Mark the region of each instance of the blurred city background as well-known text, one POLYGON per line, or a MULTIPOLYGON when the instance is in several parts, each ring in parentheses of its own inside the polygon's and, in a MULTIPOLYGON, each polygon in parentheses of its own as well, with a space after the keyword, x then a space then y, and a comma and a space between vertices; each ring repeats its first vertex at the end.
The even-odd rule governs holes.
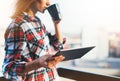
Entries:
MULTIPOLYGON (((89 72, 102 74, 106 75, 119 76, 120 78, 120 4, 120 0, 52 0, 52 3, 54 3, 58 2, 60 5, 60 7, 63 19, 62 18, 61 25, 61 29, 64 36, 67 40, 65 47, 67 49, 71 48, 84 47, 95 46, 95 48, 82 57, 82 58, 74 60, 62 62, 59 65, 58 63, 58 67, 62 67, 73 68, 75 69, 89 72)), ((1 52, 0 57, 0 74, 2 77, 1 69, 4 56, 4 34, 5 30, 11 21, 12 20, 8 17, 12 14, 13 5, 12 5, 14 0, 7 0, 3 1, 3 0, 0 3, 0 12, 1 10, 0 17, 0 48, 1 52)), ((54 33, 53 28, 52 30, 53 27, 51 19, 47 11, 46 10, 45 14, 41 14, 39 13, 43 21, 46 25, 46 26, 51 33, 54 33)))

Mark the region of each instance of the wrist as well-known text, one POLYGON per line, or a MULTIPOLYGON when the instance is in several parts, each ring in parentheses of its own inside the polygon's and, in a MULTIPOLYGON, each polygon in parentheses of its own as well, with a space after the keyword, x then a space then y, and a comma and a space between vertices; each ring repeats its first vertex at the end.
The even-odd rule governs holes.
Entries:
POLYGON ((39 68, 42 67, 41 60, 40 62, 39 58, 35 60, 34 64, 36 67, 37 70, 39 68))

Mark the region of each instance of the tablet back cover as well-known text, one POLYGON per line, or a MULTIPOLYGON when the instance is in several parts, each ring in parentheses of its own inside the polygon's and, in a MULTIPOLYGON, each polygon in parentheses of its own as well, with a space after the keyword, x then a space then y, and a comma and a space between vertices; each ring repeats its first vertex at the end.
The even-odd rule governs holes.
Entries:
POLYGON ((78 48, 65 50, 62 50, 55 54, 57 55, 61 54, 66 57, 65 58, 63 61, 66 61, 80 58, 86 54, 96 46, 92 46, 90 47, 78 48))

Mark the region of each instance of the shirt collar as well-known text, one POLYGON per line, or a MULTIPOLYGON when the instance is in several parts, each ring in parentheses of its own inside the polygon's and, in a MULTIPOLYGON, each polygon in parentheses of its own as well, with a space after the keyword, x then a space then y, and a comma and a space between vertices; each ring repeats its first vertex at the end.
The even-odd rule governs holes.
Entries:
POLYGON ((33 17, 28 14, 29 13, 23 12, 23 19, 26 19, 30 21, 40 21, 39 17, 37 17, 36 13, 34 17, 33 17))

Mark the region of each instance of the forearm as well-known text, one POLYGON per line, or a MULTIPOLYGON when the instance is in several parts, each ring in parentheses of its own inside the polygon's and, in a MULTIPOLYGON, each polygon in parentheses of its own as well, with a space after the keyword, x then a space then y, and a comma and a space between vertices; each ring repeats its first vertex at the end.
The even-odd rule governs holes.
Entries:
POLYGON ((56 36, 61 43, 63 42, 63 38, 60 30, 59 24, 54 24, 55 28, 55 32, 56 36))
POLYGON ((46 68, 48 68, 47 63, 48 61, 47 60, 52 56, 50 55, 44 55, 32 61, 25 64, 25 65, 24 73, 26 73, 33 70, 43 67, 46 68))
POLYGON ((24 74, 25 73, 26 73, 33 70, 40 68, 40 65, 37 59, 35 60, 34 60, 25 64, 24 74))

